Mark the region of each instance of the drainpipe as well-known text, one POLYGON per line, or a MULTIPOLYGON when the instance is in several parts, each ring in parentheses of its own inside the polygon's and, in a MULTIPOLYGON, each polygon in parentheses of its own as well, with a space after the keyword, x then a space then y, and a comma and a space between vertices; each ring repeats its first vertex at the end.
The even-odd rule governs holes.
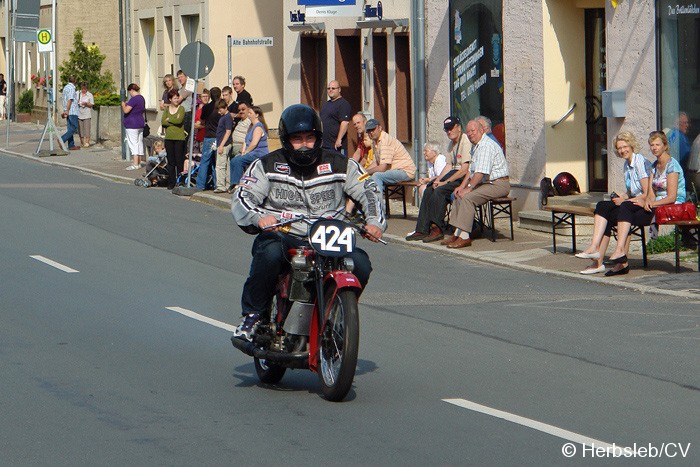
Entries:
POLYGON ((412 60, 414 64, 413 95, 414 136, 413 140, 414 158, 416 165, 419 169, 417 176, 427 173, 427 166, 424 158, 422 154, 426 136, 426 95, 425 72, 425 0, 412 0, 412 5, 411 9, 413 13, 412 20, 412 47, 413 55, 412 60))
MULTIPOLYGON (((119 37, 120 53, 120 101, 126 101, 125 80, 125 63, 124 40, 123 9, 124 10, 123 4, 124 0, 119 0, 119 31, 120 39, 119 37)), ((120 118, 121 136, 121 155, 123 161, 127 159, 125 140, 126 140, 126 134, 123 122, 123 118, 120 118)), ((121 107, 120 108, 120 116, 123 117, 121 107)))

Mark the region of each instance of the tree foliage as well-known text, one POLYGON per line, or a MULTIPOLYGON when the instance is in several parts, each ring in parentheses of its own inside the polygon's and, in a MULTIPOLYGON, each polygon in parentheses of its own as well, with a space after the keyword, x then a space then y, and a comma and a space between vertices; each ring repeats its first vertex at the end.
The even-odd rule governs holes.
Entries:
POLYGON ((110 93, 116 90, 114 83, 113 77, 110 71, 102 72, 101 68, 106 56, 100 52, 98 46, 94 45, 88 46, 83 41, 83 30, 79 28, 74 31, 73 49, 69 53, 69 57, 59 67, 61 86, 65 86, 68 82, 69 77, 72 75, 76 77, 76 85, 79 86, 81 82, 86 81, 88 84, 88 88, 93 94, 104 93, 110 93))

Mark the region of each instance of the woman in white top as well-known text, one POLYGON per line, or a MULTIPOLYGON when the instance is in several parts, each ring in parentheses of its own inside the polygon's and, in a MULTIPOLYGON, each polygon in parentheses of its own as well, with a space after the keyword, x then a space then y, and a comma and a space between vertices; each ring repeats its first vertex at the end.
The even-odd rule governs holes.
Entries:
POLYGON ((90 137, 91 115, 94 104, 94 96, 88 91, 87 82, 81 82, 81 89, 78 95, 78 102, 79 108, 78 112, 79 126, 79 133, 82 147, 86 148, 90 146, 90 137))
POLYGON ((608 276, 622 274, 626 274, 630 271, 626 259, 626 253, 629 247, 628 234, 631 225, 645 226, 650 224, 654 212, 645 208, 649 191, 649 180, 651 173, 651 163, 638 153, 639 145, 633 134, 629 132, 622 132, 615 137, 614 144, 618 157, 624 160, 624 170, 626 193, 619 195, 613 193, 610 201, 602 201, 596 204, 594 220, 594 232, 590 245, 580 253, 576 253, 575 257, 594 260, 592 265, 581 271, 581 274, 595 274, 605 271, 603 264, 604 256, 608 247, 613 226, 618 225, 618 244, 616 248, 617 255, 613 253, 611 260, 624 256, 619 252, 625 253, 624 260, 604 275, 608 276))
POLYGON ((437 178, 444 176, 450 170, 447 166, 445 155, 439 153, 439 146, 433 142, 429 142, 424 145, 423 154, 427 164, 428 170, 427 177, 423 177, 418 180, 419 184, 418 188, 420 197, 422 198, 426 186, 431 183, 437 178))

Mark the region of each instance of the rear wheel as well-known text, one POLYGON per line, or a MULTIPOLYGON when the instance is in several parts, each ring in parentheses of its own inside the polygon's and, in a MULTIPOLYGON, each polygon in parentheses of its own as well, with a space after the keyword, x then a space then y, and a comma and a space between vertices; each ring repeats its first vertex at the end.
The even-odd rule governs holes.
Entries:
POLYGON ((346 289, 338 292, 329 306, 328 317, 324 329, 319 337, 319 363, 318 374, 322 389, 323 396, 329 401, 340 401, 345 398, 352 385, 357 363, 359 340, 359 319, 357 294, 352 290, 346 289))
MULTIPOLYGON (((266 384, 275 384, 279 382, 286 372, 286 368, 267 361, 263 359, 254 358, 255 369, 260 381, 266 384)), ((280 306, 286 306, 281 298, 276 293, 272 300, 270 322, 274 324, 277 320, 277 316, 280 311, 280 306)))

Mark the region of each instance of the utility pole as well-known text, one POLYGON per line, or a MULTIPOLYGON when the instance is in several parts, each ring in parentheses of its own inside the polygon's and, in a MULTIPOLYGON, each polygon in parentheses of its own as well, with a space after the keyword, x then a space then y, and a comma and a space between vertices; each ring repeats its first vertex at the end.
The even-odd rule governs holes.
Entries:
POLYGON ((423 146, 425 142, 426 134, 426 101, 425 78, 425 0, 412 0, 413 25, 411 29, 412 33, 412 43, 414 70, 413 100, 414 116, 414 151, 415 159, 419 164, 420 168, 419 172, 421 175, 426 173, 427 169, 425 160, 422 156, 423 146))
MULTIPOLYGON (((120 101, 126 101, 125 66, 124 36, 123 5, 124 0, 119 0, 119 16, 120 48, 120 101)), ((123 124, 120 124, 121 130, 121 152, 122 160, 127 160, 126 148, 124 143, 126 138, 126 132, 123 124)), ((120 108, 120 114, 122 112, 120 108)))

